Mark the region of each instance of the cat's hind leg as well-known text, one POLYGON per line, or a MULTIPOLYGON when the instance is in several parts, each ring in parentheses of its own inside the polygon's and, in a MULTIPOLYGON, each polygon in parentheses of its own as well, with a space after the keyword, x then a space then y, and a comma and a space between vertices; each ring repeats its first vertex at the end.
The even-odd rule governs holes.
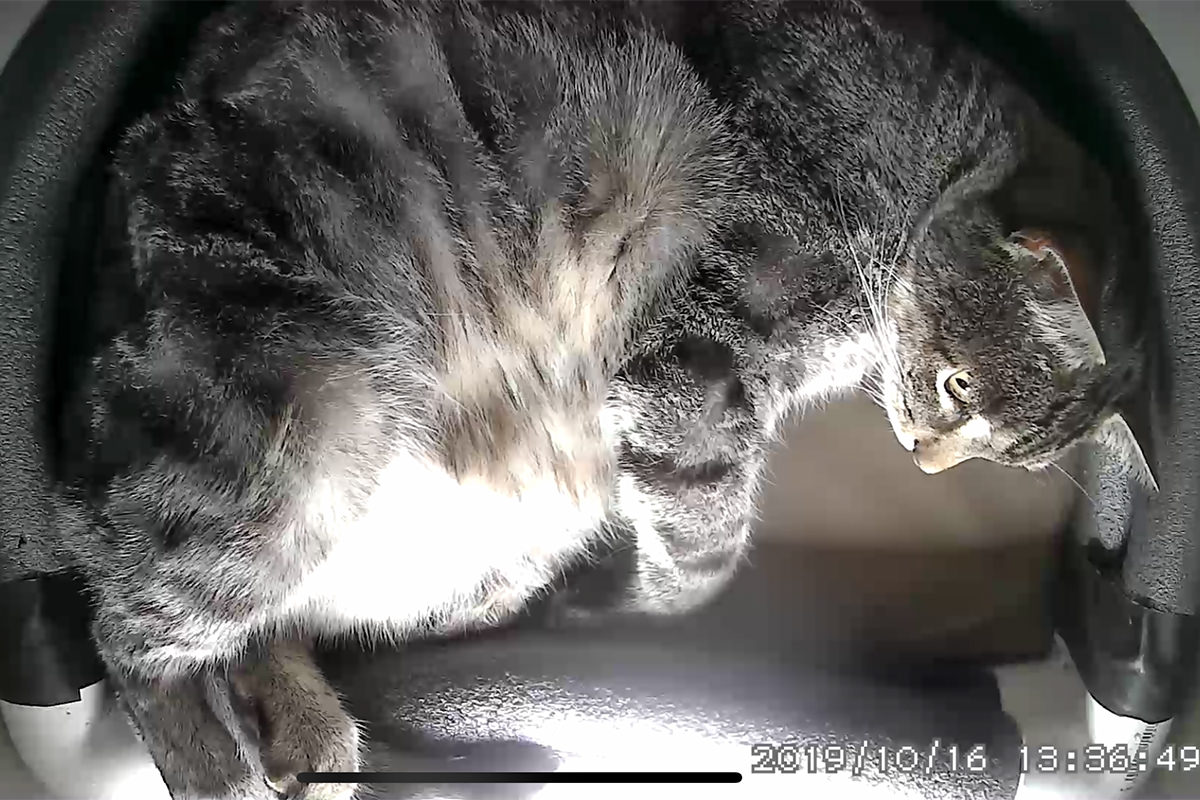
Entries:
POLYGON ((277 796, 263 776, 253 745, 234 722, 230 713, 230 689, 224 668, 204 668, 196 671, 156 679, 110 669, 110 677, 144 744, 148 749, 174 800, 276 800, 277 796))
POLYGON ((174 800, 277 800, 278 795, 268 783, 259 754, 256 729, 248 724, 232 682, 232 667, 242 656, 251 631, 247 622, 211 615, 196 604, 187 605, 152 574, 138 581, 108 582, 96 598, 92 634, 109 679, 174 800))
POLYGON ((346 800, 354 796, 356 784, 348 783, 301 785, 296 778, 300 772, 350 772, 359 770, 361 736, 357 723, 345 712, 340 699, 315 662, 309 644, 296 639, 276 639, 269 642, 258 656, 250 659, 235 671, 233 681, 237 693, 256 712, 261 760, 269 783, 285 797, 311 800, 346 800))

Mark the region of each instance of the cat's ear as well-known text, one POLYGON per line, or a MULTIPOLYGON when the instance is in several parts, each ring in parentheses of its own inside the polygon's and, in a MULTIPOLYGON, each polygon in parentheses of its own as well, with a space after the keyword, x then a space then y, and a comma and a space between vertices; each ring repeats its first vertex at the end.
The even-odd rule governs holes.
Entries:
POLYGON ((1027 279, 1034 298, 1030 308, 1036 336, 1059 352, 1069 368, 1103 365, 1107 360, 1097 332, 1095 311, 1098 299, 1092 290, 1091 270, 1082 248, 1073 247, 1067 239, 1038 230, 1023 230, 1010 235, 1008 243, 1023 264, 1027 265, 1027 279))
POLYGON ((1158 484, 1135 434, 1122 414, 1114 413, 1103 422, 1092 435, 1092 439, 1111 453, 1129 469, 1135 479, 1145 488, 1153 493, 1158 493, 1158 484))

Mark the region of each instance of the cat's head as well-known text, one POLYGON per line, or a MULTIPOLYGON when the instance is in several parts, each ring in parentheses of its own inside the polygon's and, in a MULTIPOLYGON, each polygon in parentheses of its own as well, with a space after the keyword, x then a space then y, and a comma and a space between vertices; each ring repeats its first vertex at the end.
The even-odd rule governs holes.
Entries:
POLYGON ((1146 486, 1157 488, 1142 452, 1116 405, 1133 390, 1139 374, 1129 363, 1112 363, 1105 355, 1094 325, 1096 300, 1084 251, 1047 232, 1022 231, 1002 239, 992 227, 960 218, 931 230, 913 254, 913 266, 893 282, 885 303, 893 332, 882 363, 882 398, 897 440, 914 454, 914 462, 927 473, 939 472, 974 457, 1029 470, 1043 468, 1076 443, 1089 438, 1116 450, 1146 486))

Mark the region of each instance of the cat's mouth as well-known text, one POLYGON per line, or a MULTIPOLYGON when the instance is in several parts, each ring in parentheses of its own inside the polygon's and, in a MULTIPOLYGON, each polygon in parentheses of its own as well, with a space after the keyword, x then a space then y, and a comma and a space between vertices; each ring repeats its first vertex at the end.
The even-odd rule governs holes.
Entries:
POLYGON ((912 454, 915 465, 923 472, 930 475, 940 473, 976 456, 976 451, 966 431, 938 434, 914 424, 905 410, 904 398, 893 383, 885 394, 888 399, 885 405, 886 414, 895 437, 901 446, 912 454))
POLYGON ((938 435, 922 430, 907 422, 897 410, 895 403, 888 403, 887 415, 896 439, 904 449, 912 453, 914 463, 923 472, 930 475, 940 473, 976 456, 977 452, 970 445, 970 440, 954 434, 938 435))
POLYGON ((923 473, 931 475, 945 471, 975 456, 974 452, 962 446, 957 437, 937 437, 914 431, 907 426, 897 425, 894 430, 897 439, 904 448, 912 453, 914 463, 923 473))
POLYGON ((971 453, 964 452, 952 442, 941 441, 917 442, 913 452, 913 461, 925 474, 938 474, 974 457, 971 453))

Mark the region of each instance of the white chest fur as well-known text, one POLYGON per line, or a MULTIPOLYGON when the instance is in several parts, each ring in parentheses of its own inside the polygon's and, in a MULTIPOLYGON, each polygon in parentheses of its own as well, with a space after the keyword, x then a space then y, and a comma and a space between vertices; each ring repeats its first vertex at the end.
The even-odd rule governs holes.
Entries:
POLYGON ((480 484, 462 483, 427 460, 405 455, 395 458, 383 471, 363 513, 331 532, 333 544, 325 559, 309 573, 289 597, 284 610, 286 621, 311 631, 333 633, 359 631, 399 638, 427 625, 444 631, 494 621, 517 609, 532 594, 544 587, 599 529, 605 513, 604 497, 591 497, 578 501, 549 481, 529 483, 517 496, 480 484))
POLYGON ((819 357, 814 360, 799 390, 800 399, 819 401, 854 387, 862 381, 864 375, 879 359, 879 348, 877 340, 869 335, 861 335, 853 338, 825 343, 819 357))

